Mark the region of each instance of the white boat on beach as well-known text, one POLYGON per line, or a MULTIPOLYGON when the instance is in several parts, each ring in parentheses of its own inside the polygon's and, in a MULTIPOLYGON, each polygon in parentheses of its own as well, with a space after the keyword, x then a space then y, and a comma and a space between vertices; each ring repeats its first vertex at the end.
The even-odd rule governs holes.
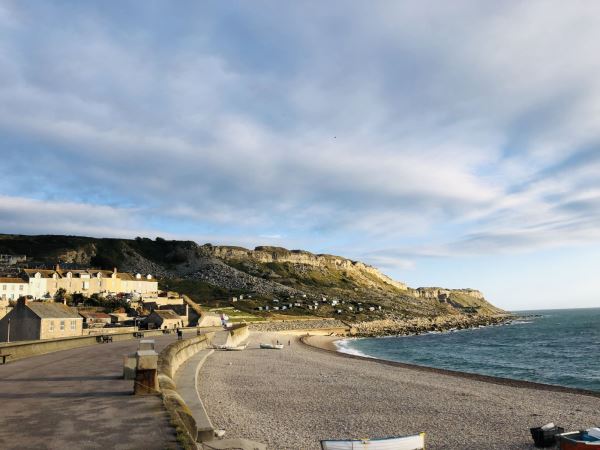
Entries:
POLYGON ((283 349, 284 345, 282 344, 276 344, 260 343, 260 348, 263 349, 279 349, 279 350, 283 349))
POLYGON ((415 435, 400 437, 394 437, 378 439, 344 440, 324 440, 320 441, 322 450, 425 450, 425 433, 420 433, 415 435))
POLYGON ((241 351, 246 349, 247 345, 248 344, 244 344, 244 345, 237 346, 227 345, 218 345, 214 347, 219 350, 230 351, 241 351))

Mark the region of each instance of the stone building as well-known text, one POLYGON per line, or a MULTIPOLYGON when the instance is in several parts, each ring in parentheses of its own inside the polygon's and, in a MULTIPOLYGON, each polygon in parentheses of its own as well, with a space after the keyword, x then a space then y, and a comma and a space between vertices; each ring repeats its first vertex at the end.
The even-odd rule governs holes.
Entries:
POLYGON ((0 321, 0 341, 20 341, 59 338, 82 335, 82 328, 83 318, 67 306, 61 303, 28 301, 24 298, 20 298, 15 307, 4 317, 0 321))
POLYGON ((162 310, 156 309, 146 318, 146 322, 149 328, 164 329, 173 329, 185 326, 182 318, 172 310, 162 310))
POLYGON ((102 312, 86 311, 78 311, 79 315, 83 318, 83 323, 85 328, 102 328, 111 323, 111 315, 102 312))

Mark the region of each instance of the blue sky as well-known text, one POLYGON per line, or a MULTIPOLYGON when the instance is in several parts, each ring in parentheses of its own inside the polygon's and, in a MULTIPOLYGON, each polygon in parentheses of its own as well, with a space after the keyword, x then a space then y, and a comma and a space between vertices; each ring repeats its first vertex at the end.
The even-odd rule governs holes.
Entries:
POLYGON ((479 287, 493 303, 511 309, 599 306, 600 280, 596 272, 600 255, 600 67, 596 46, 600 39, 600 3, 585 1, 435 2, 431 1, 175 2, 25 2, 0 0, 0 223, 1 232, 181 238, 251 247, 266 244, 338 254, 370 263, 412 286, 479 287))

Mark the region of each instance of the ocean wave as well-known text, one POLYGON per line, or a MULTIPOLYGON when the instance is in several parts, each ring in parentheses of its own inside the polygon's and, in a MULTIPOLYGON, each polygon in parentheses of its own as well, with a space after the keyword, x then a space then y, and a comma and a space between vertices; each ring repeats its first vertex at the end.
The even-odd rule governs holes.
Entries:
POLYGON ((339 352, 352 355, 376 359, 378 359, 370 355, 364 353, 359 350, 355 349, 350 346, 352 340, 350 339, 335 341, 335 344, 339 352))

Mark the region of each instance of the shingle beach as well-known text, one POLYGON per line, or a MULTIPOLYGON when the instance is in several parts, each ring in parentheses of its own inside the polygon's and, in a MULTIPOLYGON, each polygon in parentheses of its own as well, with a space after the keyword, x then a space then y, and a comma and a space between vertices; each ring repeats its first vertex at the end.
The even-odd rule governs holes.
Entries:
MULTIPOLYGON (((533 449, 528 427, 554 422, 569 431, 600 425, 600 397, 582 394, 539 389, 526 383, 502 384, 426 370, 416 367, 391 365, 368 359, 349 358, 345 355, 307 346, 294 336, 253 332, 247 349, 240 352, 215 352, 203 366, 199 380, 199 391, 214 425, 225 430, 228 437, 243 437, 265 443, 269 449, 320 449, 319 439, 373 438, 426 432, 427 449, 533 449), (260 350, 257 344, 277 340, 286 344, 284 350, 260 350)), ((333 337, 312 337, 309 343, 332 349, 333 337)))

